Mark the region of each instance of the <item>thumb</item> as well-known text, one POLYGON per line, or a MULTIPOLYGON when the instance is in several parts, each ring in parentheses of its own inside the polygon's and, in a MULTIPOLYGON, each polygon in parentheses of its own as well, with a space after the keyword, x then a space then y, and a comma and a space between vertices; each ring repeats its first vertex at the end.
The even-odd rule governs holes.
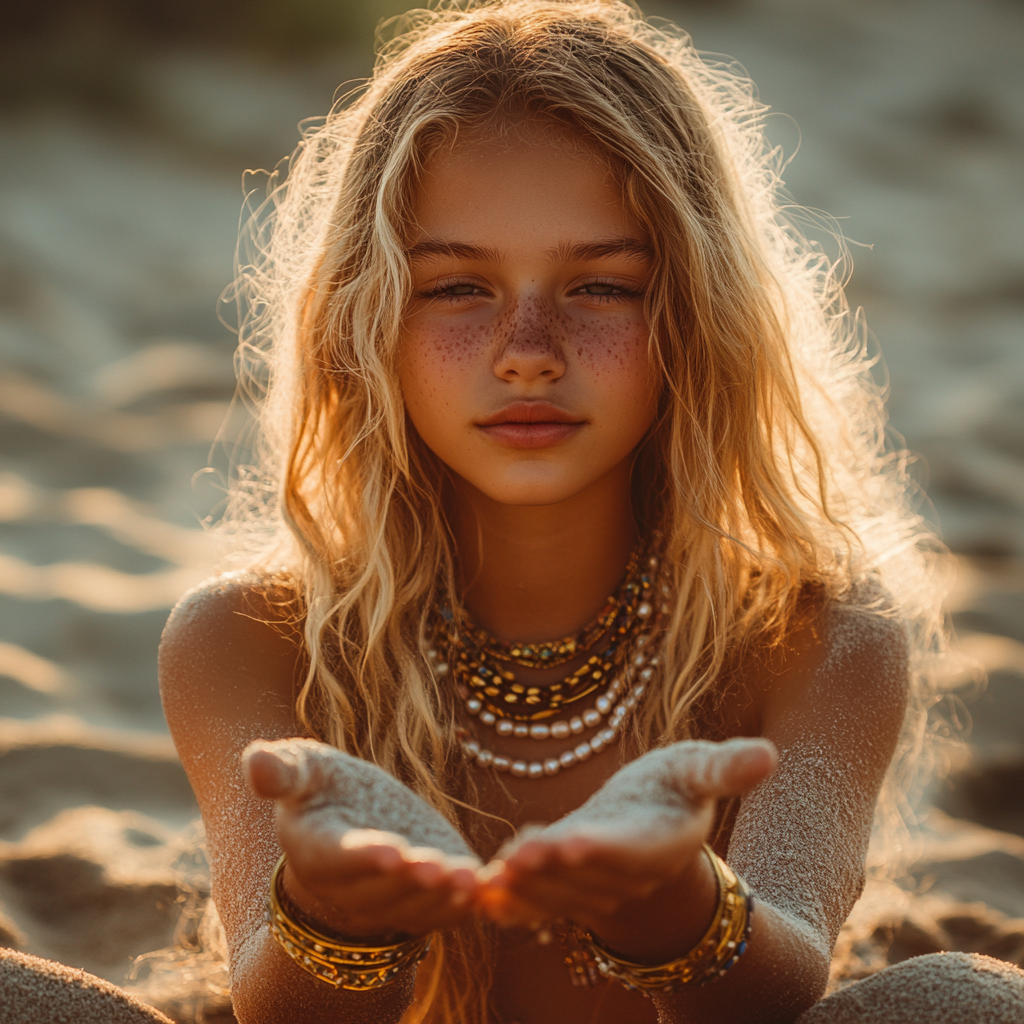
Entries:
POLYGON ((682 781, 689 794, 696 799, 713 799, 742 795, 762 781, 774 770, 778 757, 776 749, 769 740, 758 738, 738 738, 719 743, 702 744, 700 750, 690 752, 694 759, 682 781))
POLYGON ((303 798, 307 793, 315 775, 316 751, 308 749, 320 746, 312 741, 299 739, 272 741, 259 740, 249 744, 242 755, 243 772, 252 791, 258 796, 265 799, 294 800, 303 798))

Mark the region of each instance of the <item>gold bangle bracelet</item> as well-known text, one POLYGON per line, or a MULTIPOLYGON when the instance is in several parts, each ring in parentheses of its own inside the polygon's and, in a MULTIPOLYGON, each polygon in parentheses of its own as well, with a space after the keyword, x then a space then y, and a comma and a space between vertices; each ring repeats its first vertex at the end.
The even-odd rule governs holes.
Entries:
POLYGON ((429 950, 432 935, 379 945, 347 941, 325 935, 289 913, 283 906, 280 888, 286 857, 281 855, 270 880, 266 918, 272 935, 288 955, 300 968, 333 987, 353 991, 368 991, 388 985, 407 969, 419 963, 429 950))
POLYGON ((718 885, 718 903, 711 923, 701 940, 684 956, 666 963, 654 965, 632 962, 607 949, 590 932, 577 928, 577 939, 601 975, 618 980, 628 988, 648 992, 673 992, 689 986, 703 985, 726 973, 747 948, 752 922, 753 899, 742 879, 705 842, 704 850, 715 872, 718 885))

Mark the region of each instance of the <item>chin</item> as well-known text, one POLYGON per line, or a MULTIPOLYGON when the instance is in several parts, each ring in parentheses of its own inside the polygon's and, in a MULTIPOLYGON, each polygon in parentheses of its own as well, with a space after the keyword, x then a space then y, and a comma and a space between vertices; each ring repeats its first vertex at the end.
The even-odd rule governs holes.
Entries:
POLYGON ((474 481, 474 485, 490 499, 501 504, 513 506, 543 506, 554 505, 571 498, 585 489, 589 481, 570 474, 545 472, 532 472, 527 474, 519 473, 502 474, 502 478, 474 481))

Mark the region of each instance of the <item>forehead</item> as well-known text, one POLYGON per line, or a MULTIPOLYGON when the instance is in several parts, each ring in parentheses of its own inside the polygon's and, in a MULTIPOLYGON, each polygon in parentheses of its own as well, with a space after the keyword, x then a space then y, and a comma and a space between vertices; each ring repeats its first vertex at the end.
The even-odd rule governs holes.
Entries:
POLYGON ((522 248, 550 248, 566 238, 583 240, 640 235, 623 202, 620 180, 607 159, 585 141, 544 124, 524 123, 507 132, 462 132, 453 143, 434 152, 425 162, 414 197, 413 244, 427 237, 457 238, 461 242, 510 250, 522 248))

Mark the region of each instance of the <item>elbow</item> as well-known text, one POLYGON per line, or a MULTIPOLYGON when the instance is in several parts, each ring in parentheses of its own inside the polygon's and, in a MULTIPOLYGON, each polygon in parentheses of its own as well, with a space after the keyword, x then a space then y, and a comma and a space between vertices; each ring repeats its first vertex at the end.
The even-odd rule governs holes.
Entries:
POLYGON ((258 929, 246 937, 232 950, 230 969, 232 1007, 238 1024, 277 1024, 286 1020, 291 1024, 303 1024, 332 1019, 329 1012, 325 1014, 323 1006, 308 1006, 311 997, 315 1001, 316 992, 303 992, 309 986, 300 978, 292 965, 277 955, 277 951, 262 930, 258 929))
POLYGON ((815 950, 807 957, 807 971, 794 993, 792 1015, 787 1020, 793 1020, 816 1004, 825 996, 831 974, 831 958, 828 951, 815 950))
POLYGON ((794 970, 792 964, 780 966, 762 1004, 754 1012, 751 1022, 755 1021, 759 1024, 793 1024, 808 1010, 818 1003, 825 996, 830 974, 830 959, 816 954, 803 957, 798 969, 794 970))
POLYGON ((826 992, 830 978, 832 945, 827 931, 795 915, 781 912, 772 907, 772 913, 786 924, 775 933, 778 939, 770 957, 771 965, 767 964, 765 992, 767 1001, 756 1018, 759 1024, 790 1024, 822 999, 826 992))
POLYGON ((399 1024, 412 999, 415 974, 411 973, 382 988, 367 992, 353 992, 337 989, 313 978, 295 966, 264 930, 256 930, 233 951, 231 969, 231 994, 233 1010, 238 1024, 325 1024, 332 1021, 345 1024, 399 1024))

